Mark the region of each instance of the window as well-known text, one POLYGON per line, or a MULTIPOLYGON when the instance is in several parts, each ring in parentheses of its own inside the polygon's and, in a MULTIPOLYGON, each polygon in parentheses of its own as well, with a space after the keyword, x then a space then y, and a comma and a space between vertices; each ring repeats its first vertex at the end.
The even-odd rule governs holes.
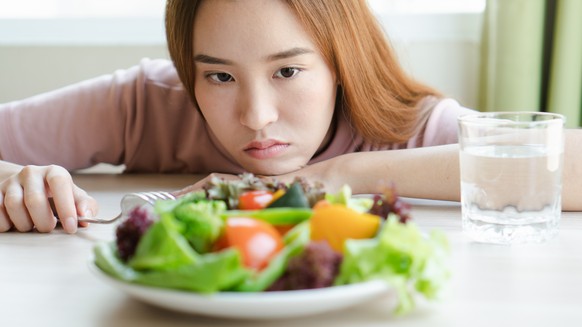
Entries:
POLYGON ((423 14, 436 13, 480 13, 484 12, 486 0, 368 0, 370 7, 375 11, 381 14, 384 13, 419 13, 423 14))
MULTIPOLYGON (((43 0, 0 0, 0 19, 5 18, 81 18, 104 17, 108 18, 117 17, 138 17, 159 18, 163 16, 165 1, 160 0, 43 0)), ((469 12, 483 12, 486 0, 368 0, 371 7, 379 13, 391 12, 396 13, 446 13, 469 12)))
MULTIPOLYGON (((165 39, 163 19, 166 0, 0 0, 0 44, 130 44, 158 45, 165 44, 165 39)), ((396 38, 423 37, 428 33, 428 37, 456 34, 466 28, 459 28, 459 18, 464 26, 468 24, 463 21, 475 21, 475 16, 481 15, 485 7, 485 0, 367 0, 380 19, 389 29, 396 31, 391 33, 396 38), (451 20, 447 15, 457 16, 451 20), (391 28, 394 25, 406 27, 391 28)), ((474 35, 472 26, 479 23, 470 23, 468 35, 474 35)))
POLYGON ((40 18, 44 19, 49 18, 106 18, 129 17, 152 18, 162 18, 165 5, 165 0, 16 0, 0 0, 0 19, 7 18, 40 18))

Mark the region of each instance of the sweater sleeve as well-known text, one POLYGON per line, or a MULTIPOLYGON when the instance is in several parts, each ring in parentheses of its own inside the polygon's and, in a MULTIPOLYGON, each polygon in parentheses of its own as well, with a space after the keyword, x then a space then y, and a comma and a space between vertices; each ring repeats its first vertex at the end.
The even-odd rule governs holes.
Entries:
POLYGON ((86 168, 98 163, 123 164, 126 150, 127 137, 139 138, 139 130, 128 130, 144 124, 140 122, 139 108, 145 100, 146 77, 145 68, 148 64, 148 60, 144 60, 140 65, 124 70, 71 85, 58 90, 42 94, 23 100, 0 105, 0 159, 24 165, 30 164, 37 165, 57 164, 71 170, 86 168))

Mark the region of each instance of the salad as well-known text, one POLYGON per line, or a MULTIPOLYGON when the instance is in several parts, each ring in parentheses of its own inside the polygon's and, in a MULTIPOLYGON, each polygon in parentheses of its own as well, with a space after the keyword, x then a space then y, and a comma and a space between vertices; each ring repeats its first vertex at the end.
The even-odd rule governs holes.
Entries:
POLYGON ((250 174, 243 174, 240 181, 227 181, 217 178, 211 180, 202 191, 191 193, 178 199, 158 201, 153 208, 136 207, 116 229, 115 241, 98 243, 94 249, 95 263, 102 271, 118 280, 150 286, 190 291, 199 293, 288 291, 329 287, 363 282, 378 279, 384 280, 395 289, 399 299, 396 313, 406 313, 414 308, 413 294, 417 293, 429 298, 436 297, 450 274, 445 262, 448 254, 448 242, 442 233, 434 231, 427 235, 420 232, 410 218, 410 206, 398 197, 393 186, 370 197, 353 197, 349 186, 345 186, 334 194, 324 192, 321 184, 311 184, 300 178, 288 185, 274 181, 266 182, 250 174))

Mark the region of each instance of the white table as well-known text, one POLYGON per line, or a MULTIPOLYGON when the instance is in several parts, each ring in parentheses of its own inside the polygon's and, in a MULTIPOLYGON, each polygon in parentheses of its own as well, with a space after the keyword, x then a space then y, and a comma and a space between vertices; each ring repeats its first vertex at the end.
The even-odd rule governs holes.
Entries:
MULTIPOLYGON (((10 232, 0 235, 0 326, 233 326, 503 326, 582 326, 582 213, 564 213, 559 238, 544 245, 500 246, 473 243, 462 234, 460 223, 460 208, 457 203, 422 201, 415 201, 412 213, 414 221, 424 230, 437 228, 446 232, 452 249, 451 264, 453 276, 442 299, 438 302, 420 302, 416 311, 407 316, 395 317, 391 312, 393 302, 389 296, 345 311, 291 320, 275 321, 244 321, 220 320, 177 313, 150 306, 133 299, 93 275, 87 266, 96 240, 112 240, 114 227, 105 225, 92 225, 74 235, 67 235, 60 229, 48 234, 10 232)), ((179 189, 197 180, 196 176, 166 175, 162 176, 118 175, 77 175, 74 179, 101 203, 101 216, 113 216, 118 213, 120 200, 123 194, 134 191, 179 189)))

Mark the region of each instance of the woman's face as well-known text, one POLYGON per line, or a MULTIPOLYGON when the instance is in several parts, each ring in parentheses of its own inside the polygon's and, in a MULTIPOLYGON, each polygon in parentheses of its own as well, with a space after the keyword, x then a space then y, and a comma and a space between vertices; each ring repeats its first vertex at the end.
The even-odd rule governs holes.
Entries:
POLYGON ((248 171, 258 174, 273 175, 287 173, 305 166, 312 156, 326 143, 334 111, 337 82, 334 74, 319 52, 311 38, 298 20, 284 2, 279 0, 213 0, 200 2, 194 26, 195 94, 198 105, 213 133, 229 154, 248 171))

